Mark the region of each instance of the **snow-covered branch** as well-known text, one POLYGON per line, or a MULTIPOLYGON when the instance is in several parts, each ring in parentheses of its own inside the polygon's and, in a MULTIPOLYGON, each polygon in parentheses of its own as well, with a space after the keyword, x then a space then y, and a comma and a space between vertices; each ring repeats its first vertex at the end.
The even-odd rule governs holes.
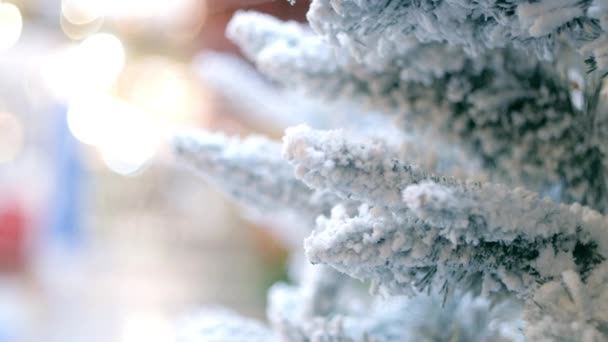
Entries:
POLYGON ((294 168, 281 158, 281 144, 259 136, 252 136, 242 140, 235 137, 230 138, 220 133, 212 133, 201 131, 185 131, 175 137, 174 144, 177 155, 187 164, 191 165, 210 182, 247 207, 263 213, 272 212, 292 214, 308 222, 312 223, 318 215, 329 212, 333 206, 339 202, 339 198, 326 192, 320 192, 312 190, 294 177, 294 168))
POLYGON ((477 244, 481 241, 502 241, 506 243, 519 239, 533 241, 559 235, 569 236, 576 235, 585 242, 603 243, 603 253, 608 252, 608 219, 597 212, 577 204, 571 205, 557 204, 548 198, 540 198, 537 194, 521 188, 512 189, 503 185, 488 183, 475 183, 450 187, 431 182, 423 182, 407 187, 403 192, 403 199, 408 208, 421 220, 430 225, 440 227, 450 232, 450 239, 455 245, 460 242, 477 244))
POLYGON ((359 138, 353 137, 340 130, 328 131, 315 131, 306 126, 296 126, 288 129, 284 137, 283 156, 295 166, 296 176, 313 188, 332 192, 343 198, 366 202, 371 204, 399 208, 404 206, 401 196, 401 191, 411 184, 426 180, 430 180, 447 184, 457 184, 458 180, 447 177, 434 176, 417 166, 404 163, 397 159, 399 152, 379 138, 359 138))
POLYGON ((214 342, 237 341, 266 342, 273 340, 273 332, 261 323, 249 318, 242 317, 235 313, 226 309, 215 308, 213 309, 206 309, 190 315, 177 322, 177 333, 175 337, 176 342, 214 342))
MULTIPOLYGON (((269 327, 244 323, 244 331, 271 340, 308 341, 412 341, 435 340, 494 341, 506 337, 517 341, 522 336, 500 334, 511 329, 501 324, 510 320, 494 310, 503 303, 523 302, 525 327, 518 327, 531 340, 601 341, 608 337, 608 216, 608 81, 608 0, 312 0, 308 15, 309 25, 282 21, 256 12, 237 12, 226 33, 273 83, 328 104, 320 116, 331 117, 335 107, 355 115, 341 117, 343 130, 319 131, 302 125, 287 129, 282 148, 278 143, 254 137, 241 140, 214 134, 187 134, 177 139, 177 153, 215 184, 247 206, 265 213, 287 212, 316 227, 304 243, 306 257, 312 263, 297 284, 276 284, 269 293, 269 327), (347 276, 371 283, 373 293, 414 297, 391 297, 390 304, 364 296, 347 276), (386 119, 367 124, 360 115, 361 108, 380 112, 397 121, 399 131, 385 129, 386 119), (373 126, 382 133, 370 137, 368 126, 373 126)), ((207 335, 217 333, 214 325, 207 335)))
MULTIPOLYGON (((445 143, 457 142, 495 174, 495 178, 503 182, 524 185, 537 192, 548 193, 565 202, 579 202, 603 211, 608 205, 608 173, 605 168, 601 151, 606 139, 594 139, 587 131, 597 122, 595 109, 601 98, 596 89, 601 86, 595 77, 585 76, 585 67, 579 63, 564 62, 550 63, 536 61, 524 52, 508 48, 481 53, 475 57, 467 56, 457 49, 436 43, 422 43, 405 39, 399 56, 386 63, 372 65, 355 63, 343 50, 333 51, 330 45, 302 30, 301 37, 291 36, 287 40, 276 34, 274 40, 266 39, 266 35, 238 41, 246 51, 249 45, 256 45, 258 53, 252 57, 262 72, 288 87, 298 89, 308 95, 332 102, 350 100, 380 110, 399 113, 408 125, 422 130, 432 125, 440 132, 445 143), (579 151, 574 155, 563 151, 579 151)), ((251 13, 242 13, 233 20, 232 27, 238 27, 243 22, 255 21, 262 27, 281 27, 275 19, 251 13)))
POLYGON ((335 49, 329 44, 305 28, 304 25, 292 22, 282 22, 270 16, 254 12, 239 12, 231 21, 227 34, 246 54, 262 72, 274 80, 292 88, 299 89, 317 96, 325 94, 327 98, 365 97, 378 108, 378 101, 387 96, 381 92, 393 89, 392 84, 402 80, 418 81, 428 84, 435 78, 439 78, 448 72, 462 69, 466 55, 459 49, 440 44, 422 44, 413 36, 404 36, 398 46, 399 57, 380 63, 360 64, 342 50, 335 49), (257 30, 247 31, 248 26, 255 26, 257 30), (294 27, 301 27, 300 31, 294 32, 294 27), (290 32, 294 34, 287 35, 283 32, 290 32), (244 36, 241 32, 248 32, 244 36))
MULTIPOLYGON (((448 300, 455 291, 472 291, 498 298, 514 295, 538 306, 551 305, 553 297, 547 297, 547 287, 560 282, 564 274, 572 275, 590 289, 577 296, 595 297, 603 295, 597 277, 606 277, 603 263, 608 255, 608 219, 599 213, 576 204, 571 206, 554 203, 522 189, 511 190, 503 186, 492 184, 440 184, 425 181, 408 186, 402 193, 407 209, 391 210, 380 207, 361 206, 358 215, 352 216, 336 207, 329 218, 322 217, 317 220, 317 228, 305 242, 306 253, 311 262, 329 265, 356 278, 372 281, 374 291, 390 295, 416 295, 420 292, 440 293, 448 300)), ((583 307, 571 309, 575 311, 569 317, 591 325, 584 313, 591 309, 579 303, 583 307)), ((536 322, 545 314, 562 322, 567 320, 547 309, 539 312, 530 322, 536 322)), ((597 324, 605 324, 608 318, 603 312, 595 312, 597 324)))
POLYGON ((204 52, 197 56, 193 62, 193 68, 205 83, 205 84, 221 95, 222 99, 230 109, 236 109, 236 114, 241 115, 243 120, 256 126, 264 126, 265 130, 271 129, 281 131, 290 126, 305 123, 318 128, 327 128, 340 119, 338 115, 327 115, 328 107, 304 97, 288 89, 281 89, 258 73, 253 66, 235 55, 223 53, 204 52))
POLYGON ((490 0, 475 1, 471 0, 438 1, 428 0, 417 1, 395 0, 313 0, 307 17, 312 27, 330 43, 352 53, 360 59, 374 59, 378 56, 385 59, 393 53, 391 47, 398 45, 404 35, 413 34, 420 42, 439 42, 461 47, 471 55, 478 55, 490 49, 511 47, 535 53, 542 59, 553 59, 558 52, 563 41, 579 49, 583 59, 593 57, 601 70, 607 67, 605 54, 606 36, 601 18, 605 17, 605 5, 602 1, 582 0, 543 0, 531 2, 527 0, 504 1, 490 0))
POLYGON ((604 341, 608 335, 606 327, 608 323, 608 293, 605 289, 608 278, 608 263, 600 264, 587 278, 582 278, 574 271, 565 271, 555 280, 545 284, 537 290, 532 300, 528 301, 524 317, 527 323, 524 331, 528 340, 541 341, 563 340, 568 341, 604 341))
POLYGON ((517 306, 509 303, 493 305, 485 299, 465 294, 441 304, 441 298, 434 296, 423 296, 416 298, 394 298, 389 301, 368 297, 358 288, 348 287, 354 285, 346 277, 322 266, 309 267, 308 277, 300 285, 276 284, 270 290, 268 296, 268 327, 254 321, 223 312, 204 311, 198 315, 190 317, 183 329, 184 341, 281 341, 300 342, 323 341, 348 342, 414 342, 430 340, 484 342, 490 341, 521 340, 521 334, 516 330, 520 327, 517 306), (324 307, 318 311, 308 311, 311 300, 324 307))

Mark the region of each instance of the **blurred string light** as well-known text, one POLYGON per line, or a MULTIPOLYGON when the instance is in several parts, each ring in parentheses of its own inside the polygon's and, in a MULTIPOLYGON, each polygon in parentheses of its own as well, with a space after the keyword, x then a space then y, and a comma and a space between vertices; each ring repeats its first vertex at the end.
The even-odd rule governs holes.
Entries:
POLYGON ((0 1, 0 53, 1 53, 9 49, 16 44, 20 37, 22 32, 23 21, 21 13, 19 9, 16 5, 9 3, 5 3, 0 1))
POLYGON ((21 122, 13 114, 5 112, 0 112, 0 137, 2 137, 0 140, 0 164, 9 162, 15 159, 23 148, 23 128, 21 122))

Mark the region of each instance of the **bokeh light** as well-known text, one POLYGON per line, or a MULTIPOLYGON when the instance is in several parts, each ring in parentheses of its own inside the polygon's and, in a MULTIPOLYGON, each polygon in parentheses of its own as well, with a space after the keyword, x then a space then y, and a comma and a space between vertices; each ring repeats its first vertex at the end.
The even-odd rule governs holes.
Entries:
POLYGON ((104 9, 103 6, 104 1, 94 0, 63 0, 61 5, 62 15, 67 21, 75 25, 83 25, 94 21, 100 18, 103 14, 104 9))
POLYGON ((103 143, 103 140, 111 129, 111 125, 119 120, 116 112, 117 108, 115 100, 105 95, 98 94, 94 94, 74 100, 70 103, 67 114, 67 119, 69 128, 73 135, 83 143, 95 146, 103 143))
POLYGON ((207 1, 195 0, 174 0, 170 1, 162 0, 62 0, 60 22, 62 30, 67 37, 74 40, 84 39, 88 36, 97 32, 105 22, 123 34, 128 34, 160 38, 161 41, 166 42, 183 44, 194 40, 200 31, 206 17, 207 1), (150 21, 154 21, 154 25, 149 25, 150 21))
POLYGON ((75 47, 70 47, 59 51, 54 55, 49 57, 42 67, 42 76, 49 89, 59 98, 66 100, 77 98, 92 92, 104 91, 111 87, 120 74, 125 65, 126 55, 123 44, 116 36, 105 33, 98 33, 90 36, 79 45, 75 47))
POLYGON ((162 139, 162 135, 158 128, 154 126, 144 112, 121 99, 105 94, 97 94, 73 101, 68 110, 68 126, 73 135, 82 142, 94 146, 99 150, 106 165, 115 172, 126 175, 136 173, 153 157, 162 139))
POLYGON ((204 111, 205 104, 209 103, 210 99, 206 98, 207 93, 203 90, 199 81, 193 78, 187 67, 163 57, 157 56, 150 56, 136 62, 125 70, 122 79, 122 91, 129 102, 146 111, 159 126, 179 125, 189 122, 194 118, 200 118, 204 111))
POLYGON ((0 163, 10 162, 16 158, 23 147, 23 128, 21 122, 13 114, 5 112, 0 112, 0 163))
POLYGON ((105 33, 99 33, 90 36, 81 43, 77 51, 80 64, 81 71, 85 73, 89 84, 98 87, 107 87, 113 83, 119 75, 123 68, 125 63, 125 50, 123 44, 116 36, 105 33))
POLYGON ((105 0, 104 3, 106 15, 116 17, 141 17, 158 19, 179 17, 184 15, 198 0, 174 0, 170 1, 164 0, 105 0))
POLYGON ((92 21, 82 24, 75 24, 69 21, 65 16, 61 16, 60 21, 60 25, 63 32, 67 37, 73 40, 80 40, 85 38, 93 34, 98 32, 104 24, 104 17, 99 17, 92 21))
POLYGON ((77 25, 86 24, 104 16, 118 19, 127 18, 131 19, 137 18, 169 20, 183 18, 192 12, 193 8, 200 8, 206 1, 194 0, 173 0, 169 1, 165 0, 62 0, 62 15, 71 23, 77 25))
POLYGON ((103 161, 112 171, 125 175, 137 174, 155 154, 165 136, 175 127, 190 121, 204 112, 204 107, 208 100, 198 82, 189 74, 187 67, 159 56, 150 57, 134 62, 123 70, 125 63, 125 55, 121 43, 114 36, 107 34, 93 34, 78 46, 66 50, 56 57, 55 68, 47 67, 49 81, 55 90, 62 89, 63 96, 68 102, 67 118, 70 131, 78 140, 95 148, 101 156, 103 161), (114 91, 121 93, 120 98, 110 94, 114 91), (98 61, 96 65, 90 61, 98 61))
POLYGON ((0 2, 0 53, 1 53, 9 49, 16 44, 20 37, 22 32, 23 21, 21 13, 18 7, 13 4, 0 2))

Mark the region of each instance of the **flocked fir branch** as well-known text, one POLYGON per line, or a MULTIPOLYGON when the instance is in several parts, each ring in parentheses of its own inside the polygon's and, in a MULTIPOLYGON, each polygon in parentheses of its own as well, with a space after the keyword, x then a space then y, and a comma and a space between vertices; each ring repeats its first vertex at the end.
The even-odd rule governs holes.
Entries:
POLYGON ((604 341, 608 335, 607 322, 607 313, 608 293, 606 289, 606 282, 608 278, 608 264, 603 263, 584 279, 573 270, 566 271, 554 281, 545 284, 538 289, 532 299, 528 301, 524 317, 528 323, 525 332, 526 337, 532 341, 540 340, 545 341, 604 341))
POLYGON ((349 52, 360 59, 374 62, 377 56, 391 55, 405 35, 413 34, 421 43, 438 42, 461 47, 468 53, 474 56, 491 49, 510 47, 534 53, 541 59, 556 59, 563 41, 579 50, 582 59, 589 59, 593 66, 603 69, 608 67, 605 53, 606 45, 605 35, 607 7, 604 0, 541 0, 537 1, 517 0, 512 1, 484 0, 435 1, 431 0, 412 1, 400 0, 314 0, 307 16, 311 25, 323 38, 349 52))
MULTIPOLYGON (((269 306, 268 317, 271 323, 270 328, 249 319, 243 319, 226 311, 208 310, 187 319, 181 335, 184 341, 200 339, 207 341, 220 341, 231 338, 236 340, 248 337, 254 340, 309 341, 322 341, 326 339, 338 341, 415 341, 425 334, 440 334, 464 341, 466 336, 478 338, 473 340, 485 341, 489 335, 499 340, 498 323, 490 325, 489 321, 483 324, 476 323, 478 316, 490 320, 494 309, 484 302, 466 297, 462 300, 449 301, 450 310, 480 310, 475 319, 471 320, 448 314, 438 303, 436 297, 423 298, 412 301, 401 300, 389 305, 374 302, 361 293, 360 287, 353 289, 346 276, 326 267, 316 266, 306 271, 298 286, 277 283, 269 292, 269 306), (421 320, 409 309, 413 306, 421 310, 428 310, 436 321, 421 320), (455 319, 451 331, 441 331, 440 325, 455 319), (353 306, 353 298, 359 297, 362 301, 353 306), (402 329, 407 322, 411 327, 402 329)), ((228 138, 222 134, 197 131, 186 131, 175 137, 176 151, 180 157, 204 175, 210 181, 248 207, 258 210, 269 210, 267 205, 273 205, 275 210, 280 211, 282 206, 295 212, 303 208, 294 203, 307 202, 315 191, 306 188, 299 189, 303 200, 295 200, 291 197, 284 197, 275 191, 281 188, 268 181, 281 182, 296 181, 293 170, 287 162, 277 157, 280 153, 278 144, 260 137, 251 137, 246 139, 228 138), (278 177, 281 166, 286 169, 285 178, 278 177), (271 175, 263 168, 264 163, 275 172, 271 175), (249 190, 246 195, 235 189, 249 190)), ((338 208, 352 214, 352 204, 338 208)), ((335 197, 335 204, 343 201, 335 197)))
POLYGON ((242 140, 236 137, 228 137, 221 133, 214 133, 193 130, 183 132, 175 136, 174 143, 176 154, 186 163, 192 166, 210 182, 248 208, 264 213, 270 211, 292 215, 309 222, 313 222, 316 217, 324 212, 328 213, 338 200, 335 195, 324 192, 318 192, 311 189, 294 177, 292 167, 281 156, 281 144, 257 135, 242 140))
MULTIPOLYGON (((521 51, 506 49, 472 58, 448 46, 433 44, 410 44, 408 39, 403 45, 411 45, 403 54, 377 71, 365 65, 355 63, 341 52, 333 53, 328 44, 303 30, 300 38, 266 34, 264 44, 255 44, 262 38, 251 35, 245 40, 234 39, 243 46, 255 45, 253 57, 261 71, 287 86, 304 90, 306 94, 323 97, 328 100, 347 99, 360 102, 375 108, 399 113, 407 123, 419 130, 432 126, 437 128, 448 142, 457 141, 494 172, 501 181, 526 185, 533 190, 554 193, 556 197, 567 202, 577 201, 602 210, 608 205, 608 174, 604 166, 604 155, 600 151, 607 141, 596 136, 607 134, 601 130, 591 130, 601 113, 598 110, 597 77, 584 77, 584 68, 579 64, 554 66, 550 63, 537 61, 521 51), (563 151, 578 151, 574 155, 563 151)), ((276 20, 259 14, 245 12, 236 15, 228 32, 236 35, 242 22, 262 27, 279 25, 276 20)))
POLYGON ((329 286, 332 276, 325 277, 325 292, 320 292, 315 299, 320 303, 333 303, 334 307, 324 315, 302 315, 302 308, 308 307, 309 298, 302 296, 310 285, 293 286, 282 284, 275 285, 269 292, 269 302, 268 317, 273 330, 280 341, 341 341, 345 342, 402 341, 411 342, 423 340, 468 341, 501 341, 522 339, 519 331, 520 325, 516 311, 517 306, 505 303, 500 305, 493 306, 486 300, 468 295, 453 299, 442 305, 438 297, 398 298, 389 301, 380 299, 374 300, 370 303, 357 302, 357 298, 365 297, 355 289, 343 286, 340 292, 334 293, 336 286, 329 286))
MULTIPOLYGON (((185 135, 177 140, 178 154, 243 204, 266 213, 287 212, 304 219, 312 232, 304 242, 305 255, 312 264, 294 284, 276 284, 269 292, 268 326, 245 320, 241 331, 232 316, 200 332, 197 337, 250 335, 277 341, 476 341, 521 340, 520 331, 531 341, 602 341, 608 339, 608 218, 601 213, 608 211, 608 113, 605 78, 608 67, 608 2, 604 0, 416 0, 312 0, 307 17, 310 25, 280 21, 260 13, 238 12, 226 32, 265 75, 276 83, 310 97, 333 105, 361 106, 396 119, 402 133, 363 137, 348 130, 314 130, 302 125, 287 130, 282 146, 261 138, 234 139, 215 134, 185 135), (372 294, 383 294, 385 299, 367 297, 350 277, 372 283, 372 294), (498 308, 518 308, 521 302, 524 308, 508 315, 498 308), (524 324, 514 323, 521 314, 524 324)), ((361 123, 362 117, 354 114, 344 120, 361 123)))
POLYGON ((290 126, 304 122, 316 128, 330 128, 333 122, 340 121, 337 115, 327 115, 328 109, 326 105, 322 105, 286 90, 280 89, 266 79, 256 71, 255 67, 238 57, 227 53, 216 53, 207 51, 195 57, 193 67, 205 85, 221 96, 222 101, 228 102, 229 108, 237 111, 241 118, 254 125, 264 126, 266 130, 270 129, 280 131, 290 126), (284 115, 287 111, 291 115, 284 115))
POLYGON ((315 131, 305 126, 297 126, 287 130, 284 139, 283 156, 295 166, 296 176, 312 187, 318 189, 325 189, 347 199, 352 199, 373 204, 398 208, 403 206, 400 193, 407 185, 427 179, 448 183, 453 183, 458 181, 445 177, 436 177, 417 167, 405 164, 396 159, 399 151, 393 150, 381 139, 350 139, 341 131, 315 131))
POLYGON ((179 325, 180 335, 178 341, 206 341, 213 342, 234 341, 357 342, 412 342, 424 340, 451 341, 521 341, 521 325, 517 313, 517 305, 506 303, 492 306, 489 301, 467 294, 442 304, 439 297, 398 298, 389 301, 378 299, 370 302, 362 296, 361 289, 351 287, 345 276, 321 265, 308 268, 301 284, 276 284, 269 290, 267 315, 268 325, 242 317, 225 310, 204 310, 183 320, 179 325))
MULTIPOLYGON (((433 175, 396 160, 387 159, 373 144, 352 143, 338 132, 314 132, 304 126, 288 130, 285 138, 284 155, 296 165, 296 174, 313 187, 333 191, 346 197, 354 197, 374 205, 361 207, 358 215, 352 217, 335 207, 330 218, 318 218, 317 228, 304 244, 310 262, 327 264, 358 279, 371 280, 377 291, 391 295, 439 292, 447 299, 454 290, 467 290, 493 297, 514 295, 528 301, 544 285, 559 282, 563 274, 572 274, 582 279, 594 272, 604 272, 603 264, 608 254, 607 218, 597 212, 579 205, 554 204, 551 200, 519 188, 512 190, 505 186, 481 183, 468 183, 433 175), (395 199, 395 190, 402 194, 401 203, 395 199)), ((567 317, 584 325, 589 323, 576 311, 567 317)), ((605 324, 608 317, 600 312, 597 325, 605 324)), ((571 332, 572 339, 581 335, 571 332)))
POLYGON ((375 287, 382 293, 414 295, 416 291, 424 292, 434 290, 446 296, 454 289, 465 289, 495 296, 504 292, 526 298, 541 285, 551 281, 566 271, 575 270, 585 277, 606 258, 606 241, 601 241, 607 220, 599 214, 580 207, 560 207, 524 191, 509 192, 499 186, 485 185, 465 195, 433 183, 409 186, 404 192, 404 197, 412 210, 390 211, 380 207, 362 207, 357 215, 352 217, 335 208, 330 218, 320 218, 316 229, 305 243, 307 254, 311 262, 328 264, 356 278, 373 281, 375 287), (454 196, 462 195, 462 202, 454 202, 454 196))
POLYGON ((251 319, 245 318, 229 310, 221 308, 208 308, 182 318, 176 325, 177 329, 176 342, 212 342, 241 341, 264 342, 269 341, 272 337, 272 331, 261 323, 251 319))

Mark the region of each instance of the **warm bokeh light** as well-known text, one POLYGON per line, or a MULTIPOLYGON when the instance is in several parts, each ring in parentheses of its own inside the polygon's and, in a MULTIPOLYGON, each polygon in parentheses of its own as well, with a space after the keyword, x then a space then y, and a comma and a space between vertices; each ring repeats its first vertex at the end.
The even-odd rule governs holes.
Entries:
POLYGON ((77 80, 78 73, 73 70, 78 63, 76 50, 77 48, 73 46, 68 46, 59 49, 51 53, 45 57, 41 64, 40 71, 43 83, 51 94, 55 97, 61 100, 66 100, 78 89, 77 80))
POLYGON ((62 15, 70 22, 77 25, 81 25, 96 20, 97 18, 105 16, 117 18, 147 18, 157 19, 182 17, 193 9, 199 7, 200 0, 174 0, 170 1, 164 0, 62 0, 62 15))
POLYGON ((81 71, 86 73, 86 81, 90 84, 95 86, 106 87, 112 84, 119 75, 124 66, 126 57, 124 47, 120 40, 115 36, 107 33, 99 33, 90 36, 79 45, 78 52, 78 56, 80 63, 81 71))
POLYGON ((169 40, 174 43, 192 41, 200 31, 206 16, 206 1, 196 0, 174 0, 170 1, 162 0, 61 0, 61 17, 60 22, 62 30, 67 37, 74 40, 80 40, 98 31, 106 21, 123 33, 137 31, 144 34, 157 37, 162 36, 162 40, 169 40), (149 25, 152 20, 155 25, 149 25))
POLYGON ((58 52, 47 60, 46 64, 42 66, 42 75, 49 89, 59 98, 67 100, 80 97, 89 93, 107 90, 114 82, 120 74, 125 64, 126 56, 124 46, 116 36, 105 33, 97 33, 89 37, 76 47, 70 47, 58 52))
POLYGON ((136 174, 155 153, 164 135, 175 127, 190 122, 195 118, 199 121, 209 101, 199 82, 188 67, 166 57, 150 56, 127 63, 124 45, 115 35, 107 33, 95 33, 103 24, 105 18, 124 19, 145 18, 172 25, 174 21, 185 27, 183 20, 178 17, 191 19, 201 15, 204 3, 190 0, 165 1, 157 0, 62 0, 61 27, 65 35, 74 40, 85 38, 80 44, 66 47, 47 59, 42 68, 43 79, 56 98, 68 104, 68 124, 73 135, 80 141, 97 149, 106 165, 112 170, 121 174, 136 174), (137 131, 138 140, 133 139, 137 131))
POLYGON ((200 116, 208 100, 199 84, 188 71, 186 67, 161 57, 150 57, 132 64, 121 73, 124 62, 124 53, 113 36, 96 33, 64 56, 58 58, 70 72, 65 79, 59 77, 55 80, 66 90, 69 105, 67 115, 68 124, 71 132, 80 141, 97 149, 106 165, 115 172, 126 175, 134 174, 141 170, 154 155, 166 135, 175 127, 186 123, 200 116), (100 66, 95 69, 90 63, 83 67, 82 60, 91 60, 99 57, 92 55, 86 59, 87 54, 101 53, 100 48, 107 47, 104 53, 111 57, 99 62, 100 66), (121 98, 109 94, 113 88, 119 93, 121 98), (114 87, 109 87, 119 75, 121 75, 114 87), (75 70, 82 70, 82 74, 77 74, 75 70), (83 76, 86 72, 87 77, 86 84, 83 76))
POLYGON ((123 100, 104 94, 99 94, 86 97, 72 102, 68 110, 68 121, 69 129, 75 137, 84 143, 92 145, 100 151, 104 161, 109 168, 120 174, 131 174, 136 172, 153 156, 161 141, 162 135, 157 127, 152 124, 145 113, 123 100))
POLYGON ((158 125, 166 127, 170 125, 179 125, 189 122, 194 118, 200 118, 201 114, 205 111, 204 107, 210 100, 206 98, 207 92, 202 89, 200 82, 194 78, 189 69, 185 66, 162 57, 153 56, 135 62, 131 67, 126 69, 121 81, 123 81, 121 90, 128 101, 139 108, 145 110, 158 125))
POLYGON ((14 160, 23 147, 23 128, 21 123, 13 114, 4 112, 5 113, 0 112, 0 163, 5 163, 14 160))
POLYGON ((113 98, 97 94, 83 97, 75 100, 70 103, 67 114, 67 119, 69 128, 72 133, 77 139, 86 144, 93 145, 101 144, 107 133, 111 128, 111 124, 115 123, 118 119, 115 112, 117 107, 113 98))
POLYGON ((106 15, 116 17, 143 17, 160 19, 163 18, 169 18, 183 15, 195 5, 198 0, 174 0, 170 1, 164 0, 103 0, 106 15))
POLYGON ((96 20, 103 15, 103 1, 95 0, 62 0, 61 7, 63 17, 72 24, 79 25, 87 24, 96 20))
POLYGON ((104 17, 98 17, 94 20, 83 24, 75 24, 69 21, 65 16, 61 16, 60 23, 61 29, 65 35, 69 38, 73 40, 80 40, 85 38, 93 34, 98 32, 104 24, 104 17))
POLYGON ((129 105, 129 112, 124 112, 120 121, 112 132, 108 132, 108 137, 98 147, 101 152, 103 160, 110 169, 120 174, 127 175, 136 173, 143 168, 146 164, 154 155, 161 141, 161 137, 157 130, 148 122, 143 114, 129 105))
POLYGON ((22 31, 23 22, 21 13, 18 7, 13 4, 0 2, 0 53, 1 53, 11 48, 20 38, 22 31))

